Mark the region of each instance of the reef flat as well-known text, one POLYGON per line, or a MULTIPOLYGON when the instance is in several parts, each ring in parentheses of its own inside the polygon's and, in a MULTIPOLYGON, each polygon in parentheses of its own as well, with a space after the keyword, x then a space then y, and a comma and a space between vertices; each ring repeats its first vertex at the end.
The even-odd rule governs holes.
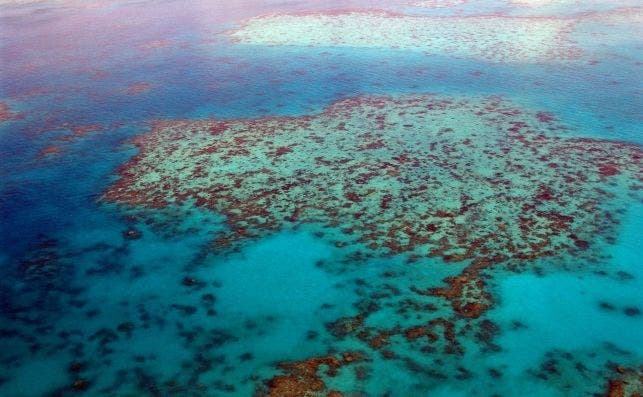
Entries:
MULTIPOLYGON (((337 339, 356 338, 373 350, 394 358, 399 344, 388 345, 391 337, 403 337, 411 344, 424 339, 429 347, 441 340, 444 354, 461 355, 472 339, 483 345, 490 343, 495 325, 480 317, 495 304, 485 285, 500 271, 518 272, 532 268, 537 259, 568 253, 591 262, 600 258, 599 244, 614 243, 615 231, 628 200, 640 201, 643 184, 643 152, 638 144, 575 137, 549 113, 520 108, 498 97, 473 98, 414 95, 397 97, 366 96, 340 100, 318 114, 308 116, 198 121, 182 120, 157 122, 150 132, 134 140, 140 152, 119 171, 120 179, 105 192, 103 200, 136 207, 161 209, 188 203, 224 215, 229 228, 214 239, 212 247, 218 251, 233 248, 238 242, 305 225, 318 225, 317 235, 330 241, 350 258, 360 259, 404 254, 410 264, 426 257, 439 257, 446 264, 462 264, 459 272, 444 279, 444 284, 415 279, 409 287, 414 299, 441 299, 452 309, 434 318, 433 300, 410 307, 408 299, 392 300, 386 293, 353 316, 337 319, 328 329, 337 339), (364 324, 386 306, 392 328, 364 324)), ((310 380, 311 391, 319 390, 319 381, 310 380)))
POLYGON ((429 55, 444 55, 473 58, 493 62, 531 62, 572 59, 578 56, 578 50, 567 38, 568 31, 572 28, 574 21, 555 18, 537 18, 498 16, 436 17, 412 16, 379 11, 340 11, 336 12, 268 15, 250 19, 241 28, 229 33, 232 38, 241 43, 260 45, 332 46, 408 49, 422 51, 429 55))
POLYGON ((566 132, 551 113, 523 110, 500 98, 477 99, 433 96, 407 96, 398 98, 362 97, 340 100, 315 116, 199 121, 167 121, 155 123, 152 131, 134 140, 141 152, 120 170, 120 178, 103 196, 108 201, 158 208, 191 200, 198 206, 226 215, 232 234, 220 238, 219 244, 245 237, 253 237, 297 223, 319 223, 333 227, 350 218, 351 225, 343 230, 350 240, 376 252, 442 256, 446 261, 457 261, 482 255, 531 259, 566 248, 588 249, 590 237, 606 233, 619 200, 608 200, 620 186, 635 196, 641 187, 641 150, 638 145, 565 136, 566 132))

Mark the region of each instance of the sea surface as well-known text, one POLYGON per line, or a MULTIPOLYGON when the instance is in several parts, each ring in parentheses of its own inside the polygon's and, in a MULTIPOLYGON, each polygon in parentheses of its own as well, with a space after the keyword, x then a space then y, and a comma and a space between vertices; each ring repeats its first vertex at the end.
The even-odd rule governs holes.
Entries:
POLYGON ((193 0, 0 0, 0 396, 604 396, 643 396, 643 9, 638 1, 492 0, 369 1, 193 0))

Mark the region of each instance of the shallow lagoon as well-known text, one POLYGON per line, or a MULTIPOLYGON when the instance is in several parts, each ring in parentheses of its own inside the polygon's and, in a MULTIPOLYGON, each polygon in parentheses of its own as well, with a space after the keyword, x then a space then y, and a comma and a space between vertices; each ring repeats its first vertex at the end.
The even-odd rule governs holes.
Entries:
POLYGON ((0 218, 0 304, 0 395, 207 395, 439 395, 628 396, 641 394, 643 307, 640 260, 641 244, 641 10, 634 1, 532 1, 266 2, 92 1, 0 1, 0 218))

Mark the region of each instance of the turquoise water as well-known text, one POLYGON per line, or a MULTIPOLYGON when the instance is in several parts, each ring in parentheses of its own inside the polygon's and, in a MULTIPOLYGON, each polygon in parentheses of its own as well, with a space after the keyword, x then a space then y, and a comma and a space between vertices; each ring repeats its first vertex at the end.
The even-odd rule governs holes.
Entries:
MULTIPOLYGON (((348 396, 489 396, 493 395, 578 396, 607 394, 609 380, 630 379, 623 395, 642 394, 640 378, 643 361, 643 272, 640 263, 643 228, 640 157, 619 157, 624 173, 618 182, 591 178, 582 192, 607 189, 614 195, 587 211, 590 251, 568 249, 511 266, 498 265, 479 274, 493 303, 477 318, 456 313, 447 299, 416 291, 447 286, 443 279, 461 274, 471 262, 374 250, 344 231, 356 224, 352 217, 286 223, 223 247, 214 243, 232 228, 229 216, 234 207, 218 211, 191 202, 154 208, 106 200, 104 196, 140 149, 132 140, 153 132, 157 121, 225 119, 241 122, 270 116, 305 117, 316 115, 338 100, 369 95, 391 97, 427 94, 456 98, 498 97, 527 112, 546 112, 567 129, 558 132, 564 139, 585 138, 623 142, 634 154, 642 145, 641 32, 604 15, 624 7, 630 18, 642 15, 635 2, 597 2, 528 7, 502 1, 480 0, 442 8, 415 7, 409 2, 333 1, 263 2, 87 1, 0 2, 0 396, 104 395, 109 396, 220 396, 281 395, 270 379, 293 373, 278 365, 358 351, 364 358, 343 362, 336 374, 326 374, 327 363, 313 372, 324 384, 313 396, 339 391, 348 396), (410 15, 453 17, 482 15, 563 18, 597 15, 576 27, 570 39, 585 51, 582 59, 566 62, 496 62, 395 48, 265 46, 231 42, 225 33, 248 18, 277 12, 322 11, 333 9, 384 9, 410 15), (406 338, 405 330, 443 318, 455 328, 455 344, 440 325, 431 328, 437 337, 406 338), (603 217, 602 206, 609 209, 610 223, 603 217)), ((175 168, 177 187, 188 183, 179 170, 189 158, 175 168)), ((314 191, 303 189, 301 201, 315 203, 314 191)), ((340 179, 349 172, 341 168, 327 180, 340 179)), ((323 146, 318 155, 342 153, 323 146)), ((452 127, 457 130, 465 122, 454 116, 452 127)), ((373 160, 357 150, 351 158, 373 160)), ((418 187, 400 184, 402 193, 418 187)), ((302 383, 316 380, 300 375, 302 383)))

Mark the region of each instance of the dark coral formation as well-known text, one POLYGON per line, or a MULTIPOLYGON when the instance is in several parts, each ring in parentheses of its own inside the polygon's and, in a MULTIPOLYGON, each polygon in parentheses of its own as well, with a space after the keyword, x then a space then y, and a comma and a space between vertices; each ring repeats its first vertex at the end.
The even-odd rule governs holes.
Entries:
POLYGON ((620 366, 616 366, 614 369, 614 377, 608 380, 607 391, 605 395, 608 397, 638 397, 643 396, 643 368, 627 368, 620 366))
POLYGON ((342 393, 332 390, 328 390, 320 374, 323 370, 326 376, 333 377, 337 375, 338 370, 344 366, 364 360, 365 358, 363 354, 359 352, 344 352, 341 356, 330 355, 310 358, 302 361, 281 363, 278 366, 285 374, 275 376, 266 382, 267 390, 260 390, 258 394, 273 397, 303 397, 315 395, 325 395, 329 397, 341 397, 342 393))

